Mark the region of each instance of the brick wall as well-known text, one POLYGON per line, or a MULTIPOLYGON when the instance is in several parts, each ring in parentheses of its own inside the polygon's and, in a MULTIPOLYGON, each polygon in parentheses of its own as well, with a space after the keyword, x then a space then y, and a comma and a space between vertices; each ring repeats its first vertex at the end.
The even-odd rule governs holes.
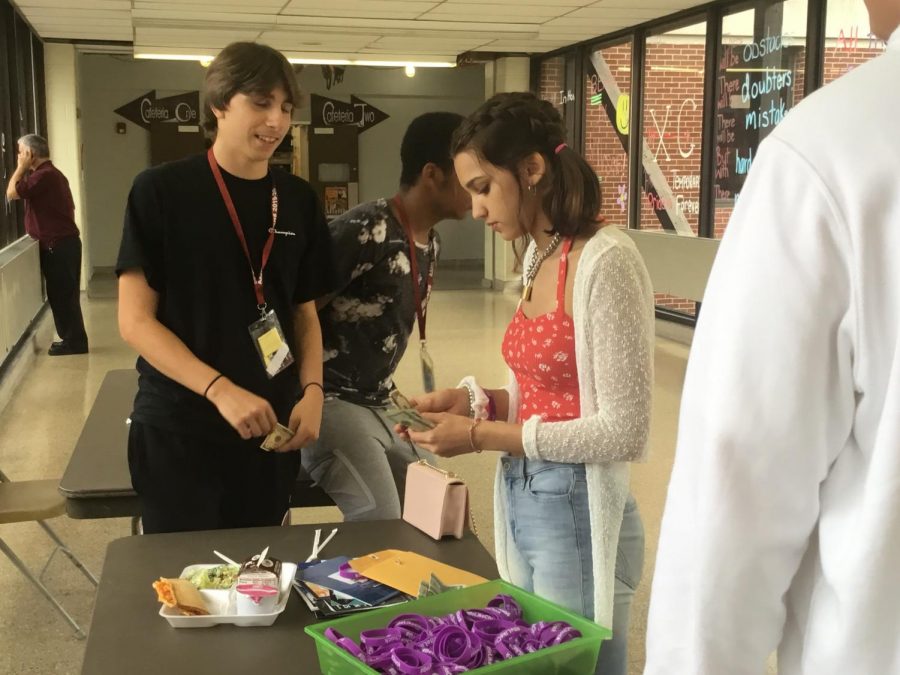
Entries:
MULTIPOLYGON (((652 43, 647 45, 644 78, 644 140, 673 193, 675 204, 664 204, 671 210, 679 211, 695 235, 699 230, 699 194, 703 92, 703 75, 705 55, 704 45, 652 43)), ((642 195, 640 227, 646 230, 662 230, 661 225, 652 204, 655 197, 644 191, 642 195)))
MULTIPOLYGON (((610 102, 602 100, 607 95, 598 77, 589 68, 585 91, 584 111, 586 128, 584 155, 597 174, 601 185, 602 201, 602 213, 609 222, 627 228, 628 170, 628 156, 603 104, 610 102)), ((622 94, 630 94, 631 82, 631 43, 600 50, 622 94)))
POLYGON ((540 72, 540 78, 538 95, 541 99, 550 101, 562 116, 564 113, 560 93, 565 87, 565 62, 563 57, 553 57, 542 62, 540 72))
POLYGON ((874 41, 871 46, 868 40, 860 39, 855 47, 850 43, 844 43, 845 46, 826 47, 824 58, 823 83, 828 84, 858 66, 885 52, 883 46, 875 46, 874 41))

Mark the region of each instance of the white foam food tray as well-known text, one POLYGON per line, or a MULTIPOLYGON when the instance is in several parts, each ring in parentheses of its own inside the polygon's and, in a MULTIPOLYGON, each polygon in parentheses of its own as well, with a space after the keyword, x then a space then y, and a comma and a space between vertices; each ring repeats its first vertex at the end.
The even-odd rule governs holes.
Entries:
MULTIPOLYGON (((233 589, 217 590, 199 590, 211 614, 202 616, 184 616, 174 609, 162 605, 158 614, 166 619, 170 625, 176 628, 206 628, 221 624, 230 624, 243 627, 272 625, 280 613, 284 611, 289 597, 296 570, 296 564, 283 562, 281 569, 279 595, 274 609, 271 613, 251 615, 240 615, 236 613, 233 589)), ((199 564, 186 567, 179 576, 184 579, 199 569, 218 566, 215 564, 199 564)))

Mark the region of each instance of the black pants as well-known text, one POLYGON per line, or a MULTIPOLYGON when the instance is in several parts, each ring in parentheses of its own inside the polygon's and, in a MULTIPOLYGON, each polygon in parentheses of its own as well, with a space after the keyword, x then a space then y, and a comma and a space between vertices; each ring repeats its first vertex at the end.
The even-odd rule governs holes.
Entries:
POLYGON ((144 533, 155 533, 279 525, 289 504, 300 466, 300 452, 278 453, 266 452, 259 448, 260 439, 248 441, 218 442, 172 432, 133 421, 129 432, 128 455, 132 483, 140 498, 144 533))
POLYGON ((57 333, 62 341, 75 348, 87 348, 88 340, 85 330, 80 303, 80 287, 82 252, 82 245, 80 237, 71 237, 55 243, 52 249, 40 248, 40 268, 46 282, 47 294, 57 333))

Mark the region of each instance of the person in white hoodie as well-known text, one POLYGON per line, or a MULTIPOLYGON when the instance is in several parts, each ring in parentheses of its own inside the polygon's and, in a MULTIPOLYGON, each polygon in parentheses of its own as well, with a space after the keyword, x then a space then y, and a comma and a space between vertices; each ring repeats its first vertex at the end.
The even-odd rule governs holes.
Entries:
POLYGON ((761 675, 770 652, 777 649, 780 675, 888 675, 900 673, 900 257, 900 134, 897 130, 900 88, 900 0, 867 0, 873 32, 889 41, 886 52, 802 101, 761 145, 715 262, 693 342, 684 388, 676 457, 663 521, 649 616, 645 675, 761 675))

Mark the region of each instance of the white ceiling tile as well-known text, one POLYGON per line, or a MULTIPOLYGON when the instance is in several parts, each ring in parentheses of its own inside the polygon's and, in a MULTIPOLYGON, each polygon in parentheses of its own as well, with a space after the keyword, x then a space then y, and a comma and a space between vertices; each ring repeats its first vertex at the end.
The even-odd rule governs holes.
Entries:
POLYGON ((130 41, 132 37, 132 31, 124 29, 114 30, 109 29, 101 30, 82 30, 76 29, 70 26, 55 28, 40 32, 43 38, 48 39, 83 40, 110 41, 130 41))
POLYGON ((412 0, 407 2, 395 0, 390 0, 373 2, 369 0, 293 0, 284 7, 281 13, 286 14, 318 14, 332 10, 338 12, 334 16, 344 15, 353 16, 370 16, 374 18, 387 17, 394 13, 403 13, 413 19, 441 4, 433 0, 412 0))
POLYGON ((569 43, 565 41, 550 41, 546 40, 524 41, 520 42, 512 41, 499 40, 494 42, 483 45, 470 51, 510 52, 540 53, 553 50, 565 46, 569 43))
MULTIPOLYGON (((285 0, 253 0, 250 2, 243 3, 243 11, 255 13, 276 13, 284 4, 285 0)), ((191 4, 199 5, 208 8, 217 8, 221 4, 232 6, 242 6, 238 0, 228 0, 225 2, 219 2, 216 0, 189 0, 191 4)), ((161 4, 171 4, 172 0, 135 0, 134 7, 147 5, 151 6, 161 4)))
POLYGON ((426 31, 434 33, 441 31, 461 32, 472 31, 483 33, 512 33, 521 32, 531 34, 534 30, 534 26, 529 24, 515 23, 510 22, 496 23, 485 22, 480 20, 472 22, 462 22, 422 20, 390 20, 368 19, 350 19, 286 15, 278 16, 278 23, 285 25, 303 25, 311 27, 367 27, 372 30, 393 34, 401 34, 405 31, 426 31))
POLYGON ((16 0, 16 4, 42 37, 85 40, 131 40, 134 34, 135 47, 169 46, 215 50, 236 39, 261 39, 284 51, 295 50, 299 53, 350 53, 387 54, 402 59, 413 53, 431 57, 439 52, 445 58, 470 50, 540 52, 592 38, 700 3, 696 0, 558 0, 559 4, 542 0, 350 0, 183 0, 32 0, 16 0))
POLYGON ((219 49, 234 41, 253 41, 259 36, 259 31, 247 30, 241 31, 237 30, 231 31, 184 29, 175 29, 157 30, 138 27, 135 31, 135 51, 138 51, 138 45, 148 45, 162 47, 193 47, 215 49, 219 49))
POLYGON ((349 51, 354 51, 376 40, 381 36, 375 35, 324 35, 313 32, 275 31, 266 31, 261 34, 259 40, 279 50, 296 50, 303 49, 349 51))
POLYGON ((414 62, 435 62, 456 63, 457 54, 428 54, 406 53, 375 52, 362 50, 354 51, 296 51, 284 50, 283 54, 290 59, 297 58, 320 59, 333 59, 379 61, 398 61, 407 63, 414 62))
POLYGON ((630 24, 641 23, 648 19, 639 17, 605 16, 599 16, 588 18, 576 18, 564 17, 554 19, 542 24, 542 28, 553 29, 582 28, 588 25, 601 25, 607 23, 623 23, 630 24))
POLYGON ((514 11, 516 21, 529 21, 537 19, 547 20, 578 9, 574 6, 520 5, 512 9, 509 5, 501 4, 493 2, 479 4, 476 11, 471 4, 463 3, 442 3, 427 13, 426 18, 455 17, 462 16, 471 21, 474 13, 479 21, 494 21, 490 17, 499 17, 503 20, 510 18, 510 13, 514 11))
POLYGON ((415 51, 423 49, 430 51, 464 51, 489 41, 484 39, 438 38, 432 38, 382 37, 370 46, 373 48, 400 51, 406 50, 415 51))
MULTIPOLYGON (((429 14, 424 18, 437 20, 438 19, 449 22, 471 24, 471 12, 458 14, 448 14, 437 16, 429 14)), ((504 14, 499 12, 495 14, 483 14, 479 13, 479 19, 495 24, 502 24, 504 19, 508 16, 508 12, 504 14)), ((528 25, 531 30, 543 23, 546 19, 538 17, 521 16, 516 19, 522 24, 528 25)))
MULTIPOLYGON (((15 3, 22 11, 26 16, 30 16, 32 8, 72 8, 73 4, 71 0, 20 0, 15 3)), ((79 5, 82 7, 93 9, 103 9, 131 11, 131 0, 90 0, 79 5)))
POLYGON ((628 8, 651 9, 663 9, 670 13, 688 6, 703 4, 703 3, 690 0, 640 0, 638 3, 633 0, 598 0, 588 5, 587 8, 628 8))
POLYGON ((385 61, 401 61, 410 62, 419 61, 423 62, 427 61, 434 62, 456 62, 457 57, 457 53, 438 53, 432 52, 428 53, 402 52, 396 53, 379 51, 368 49, 362 49, 355 53, 354 59, 359 59, 385 61))
POLYGON ((661 8, 627 7, 613 7, 600 6, 575 10, 556 21, 614 18, 620 18, 632 22, 643 22, 672 12, 670 9, 661 8))
POLYGON ((81 20, 69 18, 64 18, 58 19, 52 18, 48 18, 31 23, 40 33, 40 26, 46 26, 61 27, 70 26, 74 29, 80 30, 86 28, 126 27, 131 28, 131 24, 128 19, 106 18, 100 18, 88 20, 81 20))
POLYGON ((271 14, 257 13, 219 13, 212 11, 195 11, 173 10, 166 12, 144 9, 146 10, 133 10, 132 15, 135 26, 151 25, 172 26, 180 22, 195 22, 201 28, 207 25, 214 28, 216 23, 227 23, 231 25, 238 23, 268 26, 274 26, 275 16, 271 14))
MULTIPOLYGON (((517 9, 521 6, 530 5, 536 5, 555 8, 555 5, 544 0, 489 0, 489 4, 498 4, 517 9)), ((560 10, 557 15, 569 10, 572 7, 581 7, 593 4, 596 0, 562 0, 559 4, 560 10)), ((482 5, 482 0, 445 0, 444 4, 449 5, 482 5)), ((479 10, 473 9, 472 11, 476 12, 479 10)))
POLYGON ((60 23, 70 20, 92 21, 96 19, 118 19, 131 23, 131 11, 104 9, 52 8, 34 8, 28 15, 30 23, 39 23, 44 20, 55 20, 60 23))
POLYGON ((294 14, 288 11, 283 12, 280 16, 298 16, 323 17, 354 19, 381 19, 414 20, 421 16, 421 12, 417 11, 389 10, 382 11, 369 8, 360 10, 344 9, 322 9, 313 8, 304 10, 302 14, 294 14))
MULTIPOLYGON (((210 5, 202 4, 200 0, 191 0, 184 2, 177 2, 177 0, 167 0, 159 2, 149 2, 141 0, 135 0, 133 9, 139 17, 146 11, 158 12, 157 16, 175 16, 177 12, 200 13, 210 14, 211 9, 210 5)), ((249 8, 247 4, 233 3, 216 3, 214 9, 216 14, 247 14, 249 8)), ((264 12, 254 12, 255 15, 274 15, 274 11, 270 13, 264 12)))

